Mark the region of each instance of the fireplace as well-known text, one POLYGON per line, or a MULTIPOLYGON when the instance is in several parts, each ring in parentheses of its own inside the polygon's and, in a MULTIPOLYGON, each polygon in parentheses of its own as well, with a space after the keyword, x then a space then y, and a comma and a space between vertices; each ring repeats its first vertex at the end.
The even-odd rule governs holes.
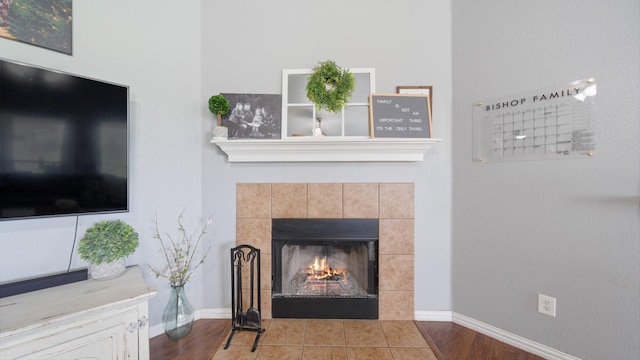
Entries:
POLYGON ((410 183, 238 183, 236 201, 236 245, 249 244, 261 249, 262 285, 261 296, 262 303, 261 314, 263 319, 272 319, 272 219, 376 219, 379 224, 378 259, 378 320, 414 320, 414 237, 414 184, 410 183))
POLYGON ((378 319, 378 219, 272 219, 272 318, 358 319, 378 319))

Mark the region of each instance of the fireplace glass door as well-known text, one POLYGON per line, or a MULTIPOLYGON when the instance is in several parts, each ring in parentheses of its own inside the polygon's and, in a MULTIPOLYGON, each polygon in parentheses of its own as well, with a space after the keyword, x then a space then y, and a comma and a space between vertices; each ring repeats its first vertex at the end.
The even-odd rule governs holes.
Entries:
POLYGON ((328 245, 293 245, 287 244, 282 247, 282 296, 367 296, 368 280, 368 253, 367 244, 359 242, 354 244, 328 245))

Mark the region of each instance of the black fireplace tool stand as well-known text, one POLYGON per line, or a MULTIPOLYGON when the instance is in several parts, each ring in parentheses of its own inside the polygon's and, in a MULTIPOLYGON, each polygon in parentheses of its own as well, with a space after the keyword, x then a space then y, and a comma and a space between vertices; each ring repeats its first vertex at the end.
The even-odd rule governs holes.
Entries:
POLYGON ((231 257, 232 311, 232 330, 223 349, 228 348, 234 335, 238 331, 252 331, 256 332, 256 337, 251 350, 253 353, 256 349, 260 336, 264 331, 261 326, 261 303, 260 258, 260 250, 250 245, 240 245, 230 250, 231 257), (248 290, 249 301, 243 301, 243 290, 248 290), (248 289, 243 288, 243 280, 249 279, 248 289), (258 300, 254 305, 254 299, 258 300))

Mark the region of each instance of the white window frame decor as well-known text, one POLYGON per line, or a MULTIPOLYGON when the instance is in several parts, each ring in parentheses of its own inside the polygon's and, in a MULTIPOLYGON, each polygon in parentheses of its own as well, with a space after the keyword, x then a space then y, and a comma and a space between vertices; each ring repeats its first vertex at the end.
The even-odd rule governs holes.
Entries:
POLYGON ((315 119, 329 116, 333 119, 339 119, 341 128, 324 137, 357 139, 358 138, 369 138, 368 119, 369 110, 368 95, 375 92, 375 68, 350 68, 349 70, 356 78, 354 95, 339 113, 330 113, 318 112, 315 106, 306 96, 305 86, 301 86, 299 79, 297 86, 290 86, 290 78, 304 76, 306 86, 306 78, 313 73, 313 69, 283 69, 282 74, 282 139, 306 137, 313 137, 314 129, 323 126, 315 119), (302 123, 298 122, 295 126, 289 126, 289 111, 308 114, 308 123, 306 123, 307 117, 301 116, 302 123), (363 128, 361 132, 355 135, 350 133, 348 124, 344 125, 350 121, 358 121, 358 125, 363 128), (368 78, 369 82, 368 89, 362 87, 367 85, 357 80, 360 78, 368 78), (358 118, 353 118, 353 110, 358 110, 358 118), (363 131, 366 125, 367 133, 363 131))

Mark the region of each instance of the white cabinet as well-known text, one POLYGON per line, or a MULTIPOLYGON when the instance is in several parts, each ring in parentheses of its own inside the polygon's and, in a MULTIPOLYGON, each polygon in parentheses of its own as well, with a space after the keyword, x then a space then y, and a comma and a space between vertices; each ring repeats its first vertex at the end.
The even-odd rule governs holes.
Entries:
POLYGON ((149 359, 148 299, 155 295, 156 291, 147 287, 139 267, 129 267, 121 277, 106 281, 89 280, 0 299, 0 359, 58 359, 63 360, 114 359, 149 359))

